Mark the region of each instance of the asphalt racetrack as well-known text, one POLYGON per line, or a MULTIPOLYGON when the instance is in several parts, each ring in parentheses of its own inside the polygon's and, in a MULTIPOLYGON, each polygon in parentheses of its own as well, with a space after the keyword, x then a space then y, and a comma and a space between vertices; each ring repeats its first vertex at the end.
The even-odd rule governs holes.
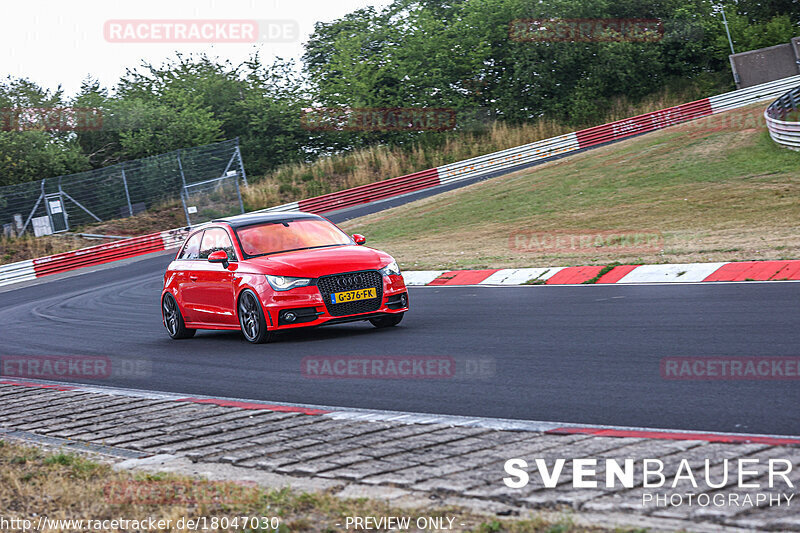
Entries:
POLYGON ((411 309, 401 326, 380 331, 365 322, 285 333, 268 345, 249 345, 235 332, 199 332, 193 340, 172 341, 161 324, 159 297, 163 274, 172 253, 0 293, 0 355, 98 356, 111 358, 115 374, 68 381, 179 393, 334 406, 575 423, 772 434, 800 435, 799 380, 664 380, 659 363, 666 357, 747 356, 797 356, 800 343, 800 283, 734 283, 728 284, 483 287, 422 287, 410 289, 411 309), (458 372, 421 379, 317 379, 301 373, 301 361, 304 357, 451 356, 458 372))

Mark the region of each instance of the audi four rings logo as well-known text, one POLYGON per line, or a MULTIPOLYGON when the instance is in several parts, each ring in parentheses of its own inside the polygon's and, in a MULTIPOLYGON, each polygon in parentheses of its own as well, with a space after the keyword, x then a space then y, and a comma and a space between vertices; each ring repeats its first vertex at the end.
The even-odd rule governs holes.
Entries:
POLYGON ((345 288, 352 285, 362 285, 366 283, 362 275, 354 275, 347 277, 340 277, 335 279, 334 282, 337 286, 341 288, 345 288))

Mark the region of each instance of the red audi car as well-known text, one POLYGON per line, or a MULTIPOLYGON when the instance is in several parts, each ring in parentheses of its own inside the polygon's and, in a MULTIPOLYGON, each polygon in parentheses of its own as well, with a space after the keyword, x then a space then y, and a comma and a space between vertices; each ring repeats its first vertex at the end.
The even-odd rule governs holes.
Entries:
POLYGON ((165 273, 161 302, 163 322, 173 340, 192 337, 197 329, 240 330, 250 343, 268 342, 276 331, 304 327, 367 320, 379 328, 395 326, 400 323, 409 305, 407 290, 397 264, 391 256, 381 251, 366 247, 364 236, 349 236, 325 218, 307 212, 249 214, 217 220, 190 234, 165 273))

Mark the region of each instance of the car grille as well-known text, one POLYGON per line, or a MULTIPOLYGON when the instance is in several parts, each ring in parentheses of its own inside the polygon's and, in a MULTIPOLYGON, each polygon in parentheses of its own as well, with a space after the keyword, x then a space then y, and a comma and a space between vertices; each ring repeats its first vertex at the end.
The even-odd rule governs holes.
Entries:
POLYGON ((316 282, 322 296, 329 314, 333 316, 341 316, 372 312, 376 311, 380 306, 383 294, 383 282, 381 274, 376 271, 363 271, 320 277, 316 282), (333 304, 331 300, 331 294, 345 291, 376 287, 377 298, 333 304))

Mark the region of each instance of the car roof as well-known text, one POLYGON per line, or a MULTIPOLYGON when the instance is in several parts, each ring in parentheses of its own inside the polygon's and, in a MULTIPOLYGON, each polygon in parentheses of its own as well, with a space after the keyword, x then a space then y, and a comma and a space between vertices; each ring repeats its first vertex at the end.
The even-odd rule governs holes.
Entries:
POLYGON ((213 220, 212 223, 226 223, 235 228, 256 224, 268 222, 276 222, 300 219, 322 219, 318 215, 297 211, 288 211, 286 212, 273 212, 251 213, 218 219, 213 220))

